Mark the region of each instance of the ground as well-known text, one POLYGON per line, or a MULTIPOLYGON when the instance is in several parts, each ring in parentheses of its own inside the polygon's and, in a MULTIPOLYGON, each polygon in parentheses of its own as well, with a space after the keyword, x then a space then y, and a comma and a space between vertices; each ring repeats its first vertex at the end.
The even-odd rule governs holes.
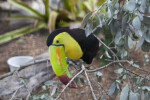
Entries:
MULTIPOLYGON (((42 53, 48 49, 48 48, 46 45, 46 38, 48 34, 47 33, 49 32, 43 30, 30 34, 26 35, 9 42, 2 45, 0 45, 0 74, 3 74, 9 72, 9 68, 7 64, 7 59, 13 56, 18 56, 22 55, 29 56, 36 56, 42 53)), ((92 100, 92 97, 86 80, 85 82, 86 85, 84 85, 80 84, 77 89, 74 89, 68 88, 65 93, 65 97, 64 94, 61 96, 60 100, 64 100, 64 96, 66 99, 67 100, 92 100)), ((113 81, 113 79, 117 77, 117 74, 114 73, 114 69, 116 69, 119 67, 115 65, 103 70, 101 70, 102 75, 103 74, 101 82, 97 84, 100 89, 99 89, 96 87, 94 87, 95 93, 98 94, 104 89, 101 88, 104 88, 107 93, 108 89, 113 81)), ((150 70, 150 68, 148 67, 150 64, 149 62, 146 66, 143 66, 143 61, 140 59, 143 58, 144 54, 148 54, 149 55, 148 53, 144 53, 139 50, 135 52, 134 50, 131 50, 130 54, 130 59, 136 59, 138 65, 142 66, 142 68, 150 70)), ((98 62, 95 58, 92 63, 91 66, 98 67, 100 66, 100 62, 98 62)), ((2 34, 4 32, 9 31, 2 28, 5 26, 0 26, 3 30, 1 30, 0 34, 2 34)), ((92 81, 93 84, 96 79, 91 76, 93 75, 90 75, 90 78, 92 81)), ((62 84, 58 91, 58 93, 65 87, 62 84)), ((115 97, 114 97, 110 99, 112 100, 115 99, 115 100, 119 100, 114 98, 117 98, 115 97)), ((54 80, 58 80, 55 76, 54 80)), ((109 100, 108 96, 105 97, 107 97, 106 100, 109 100)), ((138 71, 137 71, 137 73, 142 73, 138 71)), ((135 70, 134 68, 133 70, 135 70)))
MULTIPOLYGON (((34 57, 42 53, 48 49, 46 45, 46 36, 48 35, 48 31, 44 30, 42 30, 40 31, 34 32, 34 33, 23 36, 20 38, 18 38, 7 43, 0 45, 0 74, 6 73, 9 72, 9 68, 7 62, 7 61, 10 57, 17 56, 32 56, 34 57)), ((1 24, 0 29, 1 29, 0 34, 4 34, 3 33, 8 31, 9 30, 16 29, 20 26, 16 27, 18 26, 10 27, 8 26, 9 27, 5 28, 6 26, 4 25, 2 26, 1 24)), ((23 26, 25 25, 20 25, 23 26)))

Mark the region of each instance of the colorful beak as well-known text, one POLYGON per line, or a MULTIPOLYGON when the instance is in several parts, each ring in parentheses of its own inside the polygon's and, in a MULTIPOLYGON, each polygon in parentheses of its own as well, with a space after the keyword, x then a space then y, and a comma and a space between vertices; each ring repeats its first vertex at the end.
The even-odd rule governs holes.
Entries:
MULTIPOLYGON (((67 85, 67 83, 71 80, 71 76, 68 69, 66 59, 64 47, 63 45, 53 45, 49 46, 49 56, 50 60, 53 70, 54 71, 56 75, 63 84, 67 85)), ((73 88, 77 88, 77 85, 73 82, 72 82, 69 87, 73 88)))

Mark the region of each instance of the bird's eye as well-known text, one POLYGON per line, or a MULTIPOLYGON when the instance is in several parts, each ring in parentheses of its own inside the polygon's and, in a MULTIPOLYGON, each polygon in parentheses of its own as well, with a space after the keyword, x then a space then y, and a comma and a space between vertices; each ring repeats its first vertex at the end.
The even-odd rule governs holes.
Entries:
POLYGON ((56 40, 56 43, 59 43, 59 40, 56 40))

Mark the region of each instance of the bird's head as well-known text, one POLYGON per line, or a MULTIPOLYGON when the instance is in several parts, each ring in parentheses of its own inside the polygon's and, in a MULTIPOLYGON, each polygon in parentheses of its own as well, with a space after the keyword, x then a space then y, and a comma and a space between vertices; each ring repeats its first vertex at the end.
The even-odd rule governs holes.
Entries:
POLYGON ((50 34, 47 40, 47 45, 49 46, 54 45, 58 46, 56 45, 63 45, 65 50, 65 53, 66 57, 70 58, 71 59, 80 59, 82 57, 83 53, 81 48, 77 41, 67 32, 59 32, 61 33, 50 34))

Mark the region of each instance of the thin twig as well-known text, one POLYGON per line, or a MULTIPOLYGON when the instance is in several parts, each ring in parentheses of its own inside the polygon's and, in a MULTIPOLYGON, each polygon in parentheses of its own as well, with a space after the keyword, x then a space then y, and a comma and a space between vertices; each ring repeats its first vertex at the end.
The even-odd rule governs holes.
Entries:
POLYGON ((130 70, 126 69, 127 68, 120 66, 122 65, 118 65, 123 68, 127 71, 135 75, 145 79, 149 81, 150 81, 150 79, 138 74, 130 70))
MULTIPOLYGON (((26 81, 21 82, 23 83, 28 93, 27 98, 26 96, 26 100, 28 100, 31 94, 30 90, 28 88, 26 83, 24 82, 26 81)), ((20 77, 20 75, 17 70, 16 73, 18 77, 19 79, 20 77)))
MULTIPOLYGON (((150 71, 139 67, 135 67, 132 63, 131 66, 142 71, 146 72, 150 74, 150 71)), ((130 61, 127 60, 127 61, 130 65, 130 61)))
MULTIPOLYGON (((31 95, 30 91, 28 91, 28 96, 27 94, 26 100, 29 100, 29 98, 31 95)), ((28 89, 27 88, 27 90, 28 90, 28 89)))
POLYGON ((69 65, 71 65, 78 71, 82 69, 80 68, 79 70, 79 66, 76 64, 71 60, 69 60, 69 65))
POLYGON ((77 76, 81 74, 84 70, 83 69, 75 75, 69 82, 65 87, 64 89, 63 87, 63 89, 60 93, 55 100, 58 100, 61 95, 71 83, 77 76))
MULTIPOLYGON (((150 71, 142 68, 133 66, 134 65, 129 62, 131 61, 125 60, 119 60, 117 61, 113 61, 109 63, 108 64, 103 66, 99 68, 97 68, 93 70, 87 70, 87 72, 93 72, 106 68, 112 64, 117 63, 127 63, 131 65, 133 67, 139 70, 146 72, 150 74, 150 71)), ((130 71, 127 69, 126 69, 126 70, 130 71)), ((122 67, 122 66, 121 65, 121 67, 122 67)))
MULTIPOLYGON (((88 84, 92 93, 93 99, 96 100, 97 100, 97 99, 93 91, 93 89, 90 81, 87 74, 86 70, 84 70, 85 75, 88 82, 88 84)), ((81 66, 85 69, 84 65, 81 66)))
MULTIPOLYGON (((36 64, 42 63, 50 60, 47 58, 45 59, 35 60, 35 61, 25 65, 20 66, 20 68, 16 71, 19 71, 29 66, 36 64)), ((13 75, 13 74, 15 71, 11 72, 10 72, 0 76, 0 79, 2 79, 11 75, 13 75)))
POLYGON ((115 63, 120 63, 120 62, 124 63, 128 61, 124 60, 117 60, 119 61, 114 61, 109 63, 106 65, 102 66, 102 67, 91 70, 87 70, 87 72, 94 72, 99 70, 104 69, 111 65, 115 63))
POLYGON ((93 15, 88 19, 90 19, 99 12, 99 10, 108 2, 103 3, 97 10, 96 9, 93 15))
POLYGON ((9 100, 12 100, 15 96, 19 89, 23 87, 23 85, 21 86, 14 92, 12 96, 9 100))
POLYGON ((117 59, 118 61, 119 59, 115 53, 106 45, 103 41, 94 34, 93 34, 99 41, 99 42, 107 48, 117 59))
POLYGON ((104 88, 101 84, 99 84, 102 89, 107 96, 111 99, 112 99, 112 98, 104 88))

